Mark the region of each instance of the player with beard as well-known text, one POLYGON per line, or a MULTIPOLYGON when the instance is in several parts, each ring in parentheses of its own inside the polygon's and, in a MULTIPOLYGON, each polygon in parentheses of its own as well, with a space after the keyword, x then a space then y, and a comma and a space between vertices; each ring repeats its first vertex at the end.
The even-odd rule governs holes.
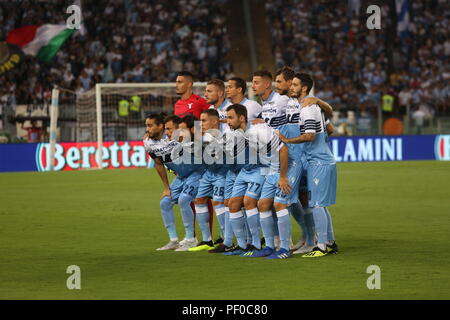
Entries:
POLYGON ((225 253, 225 255, 234 255, 238 254, 244 257, 248 257, 261 250, 259 212, 257 206, 257 202, 261 194, 262 187, 265 179, 263 171, 280 170, 280 177, 278 184, 283 191, 288 195, 290 189, 286 174, 288 162, 288 154, 287 147, 283 145, 270 127, 265 124, 258 124, 250 127, 247 117, 247 111, 244 105, 234 104, 228 108, 227 115, 228 124, 236 137, 234 145, 231 149, 232 156, 236 159, 238 164, 242 162, 240 170, 235 182, 229 204, 231 225, 238 241, 238 247, 234 250, 225 253), (246 246, 245 240, 246 236, 245 227, 245 221, 246 219, 252 236, 252 243, 246 246), (241 208, 244 207, 247 217, 245 218, 241 208))
MULTIPOLYGON (((197 242, 194 233, 194 215, 190 205, 197 193, 198 185, 200 178, 204 171, 203 167, 195 164, 192 158, 193 154, 189 146, 187 147, 176 139, 172 140, 168 139, 164 132, 164 114, 153 114, 145 119, 146 129, 146 134, 143 141, 146 152, 148 153, 155 162, 155 168, 159 175, 164 186, 164 190, 161 197, 160 206, 164 224, 168 232, 170 240, 167 244, 156 250, 167 250, 186 251, 190 248, 195 246, 197 242), (175 225, 175 220, 173 206, 176 202, 179 204, 186 233, 185 239, 179 242, 175 225), (167 174, 165 166, 175 172, 177 176, 173 182, 169 185, 167 174)), ((182 133, 190 142, 190 132, 183 129, 182 133)))
MULTIPOLYGON (((290 153, 302 155, 300 161, 303 167, 302 173, 302 177, 300 181, 299 194, 300 203, 296 202, 289 207, 289 211, 300 226, 302 231, 302 238, 292 248, 294 254, 301 253, 306 253, 312 250, 315 244, 314 223, 312 215, 312 211, 308 206, 308 195, 306 182, 307 164, 306 158, 303 152, 303 144, 287 144, 290 149, 290 153)), ((295 75, 294 70, 288 67, 284 67, 276 72, 275 87, 277 92, 283 95, 289 94, 290 98, 286 107, 287 124, 290 137, 295 137, 300 135, 299 119, 300 109, 300 104, 297 99, 296 95, 292 93, 290 89, 295 75)), ((317 104, 327 116, 328 118, 332 116, 333 109, 328 103, 311 95, 307 95, 302 102, 302 106, 306 107, 317 104)), ((329 136, 333 131, 333 127, 327 119, 327 129, 329 136)))
MULTIPOLYGON (((301 131, 299 136, 292 138, 285 137, 282 133, 278 133, 282 141, 286 143, 304 143, 304 152, 308 165, 307 180, 308 192, 310 195, 308 208, 312 208, 315 228, 318 234, 318 242, 317 246, 313 248, 311 252, 304 254, 303 257, 320 257, 332 253, 337 253, 338 249, 334 237, 334 233, 331 216, 327 208, 336 202, 336 165, 334 157, 330 149, 326 127, 325 116, 318 105, 313 105, 309 107, 301 106, 299 123, 301 131)), ((299 73, 294 76, 291 87, 292 95, 297 97, 301 104, 308 95, 315 83, 310 75, 299 73)))

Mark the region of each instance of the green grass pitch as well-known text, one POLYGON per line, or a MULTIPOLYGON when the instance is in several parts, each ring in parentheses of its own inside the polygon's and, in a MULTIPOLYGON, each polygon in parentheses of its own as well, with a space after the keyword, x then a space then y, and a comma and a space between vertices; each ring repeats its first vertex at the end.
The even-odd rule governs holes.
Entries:
MULTIPOLYGON (((450 256, 448 246, 450 242, 450 162, 391 162, 387 163, 338 163, 338 203, 330 209, 333 217, 336 237, 341 249, 340 254, 316 259, 305 259, 298 256, 285 260, 254 259, 199 253, 154 251, 168 240, 159 211, 161 184, 155 171, 147 169, 41 173, 0 173, 0 299, 450 299, 450 256), (66 286, 67 275, 66 270, 69 265, 78 265, 81 269, 81 290, 68 290, 66 286), (381 290, 369 290, 365 284, 369 275, 365 272, 369 265, 378 265, 381 270, 381 290)), ((300 228, 293 222, 294 241, 299 240, 300 228)), ((176 211, 180 239, 184 234, 179 213, 176 211)))

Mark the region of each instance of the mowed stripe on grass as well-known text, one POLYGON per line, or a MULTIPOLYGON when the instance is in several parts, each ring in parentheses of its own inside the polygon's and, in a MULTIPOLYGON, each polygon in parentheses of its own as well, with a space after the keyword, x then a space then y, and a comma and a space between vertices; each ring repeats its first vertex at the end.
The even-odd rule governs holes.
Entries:
MULTIPOLYGON (((286 260, 273 260, 231 257, 203 252, 158 252, 154 249, 169 241, 159 212, 159 201, 162 188, 155 170, 142 169, 39 173, 0 173, 0 252, 0 299, 347 299, 450 299, 449 254, 444 246, 449 242, 450 212, 450 162, 387 162, 383 163, 338 163, 338 203, 331 207, 336 237, 341 250, 340 254, 316 259, 303 259, 298 255, 286 260), (381 290, 369 290, 366 285, 367 277, 366 268, 371 265, 378 265, 381 269, 381 290), (81 290, 68 290, 66 285, 68 265, 78 265, 81 269, 81 290)), ((183 238, 184 233, 178 209, 176 209, 179 237, 183 238)), ((298 240, 300 233, 298 225, 293 221, 294 242, 298 240)), ((217 237, 218 229, 216 219, 213 226, 217 237)))

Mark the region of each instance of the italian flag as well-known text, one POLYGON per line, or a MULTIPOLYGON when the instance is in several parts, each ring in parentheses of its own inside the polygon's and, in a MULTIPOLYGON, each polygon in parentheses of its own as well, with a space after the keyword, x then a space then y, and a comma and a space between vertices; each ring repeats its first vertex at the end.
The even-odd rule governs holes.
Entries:
POLYGON ((39 59, 46 62, 50 61, 56 54, 65 41, 77 30, 75 29, 69 29, 64 25, 45 24, 40 26, 34 25, 30 26, 26 26, 10 31, 7 36, 6 42, 21 47, 24 53, 28 55, 35 56, 39 59))

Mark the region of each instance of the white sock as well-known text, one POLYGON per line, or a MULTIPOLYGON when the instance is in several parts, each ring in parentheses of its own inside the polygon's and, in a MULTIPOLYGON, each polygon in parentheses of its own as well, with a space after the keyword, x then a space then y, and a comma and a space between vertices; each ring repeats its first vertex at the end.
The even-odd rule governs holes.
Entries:
POLYGON ((322 250, 325 251, 326 249, 326 244, 324 243, 318 243, 318 247, 322 250))

